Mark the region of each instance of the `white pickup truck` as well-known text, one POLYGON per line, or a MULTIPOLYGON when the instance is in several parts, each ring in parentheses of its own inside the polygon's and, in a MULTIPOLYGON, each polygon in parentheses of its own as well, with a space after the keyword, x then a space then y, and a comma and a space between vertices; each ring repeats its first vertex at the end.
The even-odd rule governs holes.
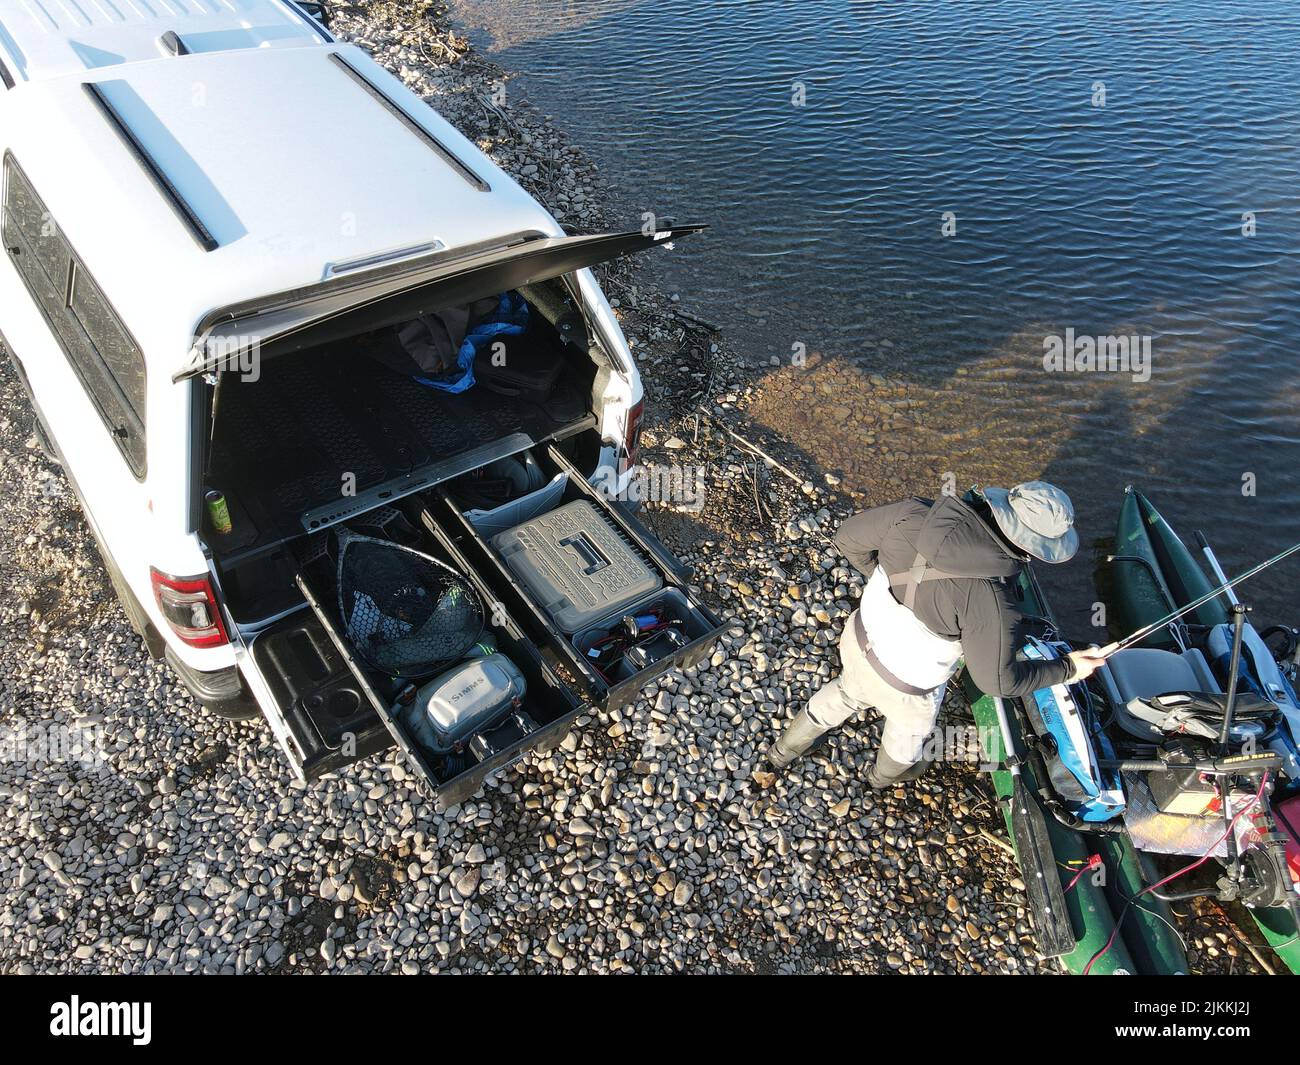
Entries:
POLYGON ((487 773, 533 747, 557 743, 582 708, 627 699, 656 672, 696 660, 710 647, 718 621, 692 597, 683 568, 592 476, 600 469, 624 479, 634 463, 643 389, 622 332, 588 267, 613 257, 660 245, 699 226, 575 237, 471 143, 359 49, 341 44, 303 8, 283 0, 234 0, 218 5, 79 5, 0 0, 0 148, 3 164, 0 338, 31 397, 43 443, 73 484, 126 613, 154 656, 165 657, 199 702, 231 718, 263 712, 296 775, 306 780, 396 743, 433 788, 450 797, 472 793, 487 773), (373 675, 350 651, 331 582, 329 530, 341 524, 407 540, 462 572, 492 609, 491 635, 526 675, 533 732, 489 756, 439 768, 406 733, 393 710, 391 679, 373 675), (614 683, 557 628, 472 522, 455 485, 511 455, 538 471, 561 503, 589 499, 660 575, 688 641, 677 651, 614 683), (527 329, 511 340, 508 373, 458 393, 428 386, 394 365, 404 327, 509 294, 528 303, 527 329))

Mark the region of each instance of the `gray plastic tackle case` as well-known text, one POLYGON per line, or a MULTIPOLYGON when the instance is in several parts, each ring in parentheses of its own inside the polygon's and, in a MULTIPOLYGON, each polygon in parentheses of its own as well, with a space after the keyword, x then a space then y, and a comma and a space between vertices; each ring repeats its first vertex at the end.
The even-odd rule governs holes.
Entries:
POLYGON ((576 500, 495 536, 491 542, 513 574, 523 583, 560 629, 568 634, 576 633, 660 590, 663 578, 647 564, 611 523, 587 500, 576 500))

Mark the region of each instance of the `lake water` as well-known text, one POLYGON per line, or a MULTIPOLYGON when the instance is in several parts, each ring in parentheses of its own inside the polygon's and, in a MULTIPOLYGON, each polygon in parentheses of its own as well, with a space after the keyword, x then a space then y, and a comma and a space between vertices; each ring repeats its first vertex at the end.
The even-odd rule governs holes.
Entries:
MULTIPOLYGON (((1076 500, 1086 557, 1048 575, 1057 608, 1076 632, 1092 599, 1092 568, 1112 530, 1124 484, 1140 485, 1186 537, 1203 528, 1231 574, 1300 537, 1300 15, 1291 4, 1111 3, 1081 0, 988 3, 724 0, 459 0, 459 19, 507 70, 523 73, 509 89, 556 116, 601 166, 630 210, 713 224, 666 259, 667 281, 690 309, 723 325, 758 365, 782 359, 753 414, 879 503, 906 494, 1040 477, 1062 484, 1076 500), (1044 352, 1069 337, 1125 339, 1151 362, 1119 372, 1048 372, 1044 352), (801 350, 812 365, 789 365, 801 350)), ((1262 619, 1296 621, 1297 564, 1286 563, 1246 595, 1262 619)))

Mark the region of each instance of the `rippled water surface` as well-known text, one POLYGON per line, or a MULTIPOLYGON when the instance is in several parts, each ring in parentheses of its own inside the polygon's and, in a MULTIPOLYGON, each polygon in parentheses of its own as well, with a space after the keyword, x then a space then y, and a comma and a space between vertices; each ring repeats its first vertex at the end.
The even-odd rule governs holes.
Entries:
MULTIPOLYGON (((713 230, 680 246, 665 269, 687 306, 727 327, 761 363, 805 345, 815 367, 774 369, 767 398, 752 412, 879 502, 907 492, 934 494, 948 472, 960 486, 1045 476, 1074 495, 1086 543, 1109 535, 1125 483, 1140 484, 1185 535, 1204 528, 1231 572, 1300 535, 1300 356, 1300 16, 1291 4, 1260 2, 1237 11, 1216 3, 1118 4, 1071 0, 993 3, 708 0, 462 0, 459 14, 506 68, 524 74, 511 88, 555 116, 591 153, 634 210, 712 222, 713 230), (1150 336, 1151 377, 1044 372, 1044 338, 1072 328, 1076 334, 1150 336)), ((1092 597, 1089 560, 1051 574, 1059 612, 1079 619, 1092 597)), ((1294 563, 1252 593, 1263 614, 1296 621, 1294 563)))

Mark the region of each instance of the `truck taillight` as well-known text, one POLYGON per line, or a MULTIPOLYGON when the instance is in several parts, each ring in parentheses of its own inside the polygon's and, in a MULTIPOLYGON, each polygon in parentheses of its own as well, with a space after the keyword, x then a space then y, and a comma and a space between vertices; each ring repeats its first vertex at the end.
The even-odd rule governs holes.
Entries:
POLYGON ((639 462, 639 450, 641 423, 644 412, 644 399, 629 409, 627 416, 624 445, 626 468, 631 468, 639 462))
POLYGON ((185 644, 200 648, 219 646, 228 642, 228 637, 222 623, 213 588, 208 577, 177 578, 151 568, 151 582, 155 599, 170 628, 185 644))

